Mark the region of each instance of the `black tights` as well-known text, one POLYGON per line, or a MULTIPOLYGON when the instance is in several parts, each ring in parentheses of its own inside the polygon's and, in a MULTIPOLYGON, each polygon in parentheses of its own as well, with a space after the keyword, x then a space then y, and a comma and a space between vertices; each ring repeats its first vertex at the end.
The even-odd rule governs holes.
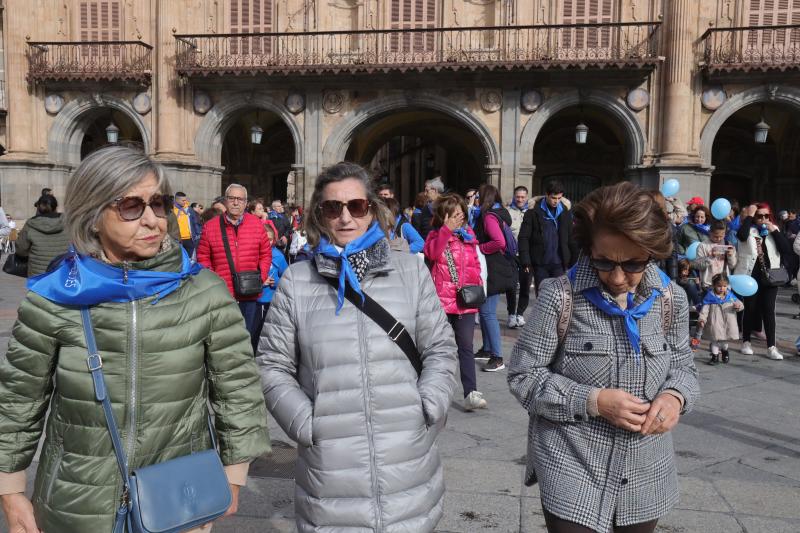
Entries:
MULTIPOLYGON (((548 533, 596 533, 595 531, 579 524, 562 519, 550 513, 543 508, 548 533)), ((614 533, 654 533, 658 520, 651 521, 627 526, 615 526, 613 529, 614 533)))

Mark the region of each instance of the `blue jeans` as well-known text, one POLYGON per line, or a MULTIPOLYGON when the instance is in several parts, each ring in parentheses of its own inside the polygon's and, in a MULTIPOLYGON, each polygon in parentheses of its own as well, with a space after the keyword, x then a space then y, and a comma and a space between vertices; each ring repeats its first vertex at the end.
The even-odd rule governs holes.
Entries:
POLYGON ((480 323, 484 349, 491 354, 491 357, 502 358, 502 346, 499 322, 497 317, 496 310, 500 294, 488 296, 479 309, 480 323))
POLYGON ((239 307, 244 319, 246 328, 250 335, 252 349, 254 354, 255 354, 257 347, 261 329, 263 327, 262 304, 256 301, 246 301, 242 302, 238 302, 239 307))

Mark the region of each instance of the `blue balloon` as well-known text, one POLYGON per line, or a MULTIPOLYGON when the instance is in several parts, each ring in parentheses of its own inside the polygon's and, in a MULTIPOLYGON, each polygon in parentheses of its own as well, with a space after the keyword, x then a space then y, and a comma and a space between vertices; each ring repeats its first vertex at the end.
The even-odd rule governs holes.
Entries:
POLYGON ((729 278, 731 287, 734 292, 745 297, 754 295, 758 289, 758 284, 754 278, 748 275, 731 275, 729 278))
POLYGON ((697 258, 697 251, 700 245, 700 242, 692 242, 686 250, 685 254, 688 260, 693 261, 697 258))
POLYGON ((676 179, 670 179, 665 181, 662 185, 661 190, 662 194, 666 197, 674 197, 679 192, 680 188, 680 182, 676 179))
POLYGON ((717 198, 712 204, 711 208, 711 212, 714 218, 718 220, 723 220, 730 214, 731 208, 731 204, 727 199, 723 198, 717 198))

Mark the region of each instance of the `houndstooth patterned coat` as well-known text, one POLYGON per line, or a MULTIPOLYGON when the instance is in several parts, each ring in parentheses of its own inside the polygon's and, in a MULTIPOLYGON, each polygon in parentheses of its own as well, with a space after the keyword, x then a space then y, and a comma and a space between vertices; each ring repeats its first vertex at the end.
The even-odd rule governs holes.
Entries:
MULTIPOLYGON (((684 413, 691 409, 699 393, 697 374, 689 343, 687 298, 684 291, 673 283, 673 316, 668 331, 664 331, 661 314, 661 298, 657 299, 649 313, 639 321, 641 337, 641 358, 638 364, 624 329, 623 318, 606 315, 582 296, 580 291, 601 283, 585 257, 577 263, 573 291, 573 313, 563 345, 559 346, 557 327, 563 303, 563 289, 557 279, 545 280, 525 328, 512 352, 508 378, 510 389, 530 415, 526 480, 538 478, 543 506, 554 515, 600 532, 610 532, 614 524, 622 526, 654 520, 668 513, 678 500, 677 474, 671 433, 646 436, 615 427, 601 417, 593 418, 587 412, 587 397, 593 388, 621 388, 642 399, 651 401, 665 389, 674 389, 684 397, 684 413)), ((634 300, 637 305, 662 284, 657 267, 652 264, 646 269, 634 300)), ((604 290, 604 297, 614 301, 604 290)))

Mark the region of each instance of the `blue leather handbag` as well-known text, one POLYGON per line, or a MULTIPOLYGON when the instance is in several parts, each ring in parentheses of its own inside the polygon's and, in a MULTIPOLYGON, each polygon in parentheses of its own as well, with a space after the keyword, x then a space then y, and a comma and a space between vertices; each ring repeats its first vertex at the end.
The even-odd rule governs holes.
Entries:
POLYGON ((116 513, 113 533, 124 533, 127 523, 127 533, 177 533, 195 528, 210 522, 223 515, 232 504, 232 494, 216 446, 215 434, 209 417, 208 422, 212 445, 212 449, 180 457, 160 463, 140 468, 129 473, 126 459, 106 388, 102 367, 102 360, 97 349, 88 307, 81 309, 83 326, 88 350, 87 364, 92 377, 96 399, 101 403, 123 482, 122 501, 116 513))

